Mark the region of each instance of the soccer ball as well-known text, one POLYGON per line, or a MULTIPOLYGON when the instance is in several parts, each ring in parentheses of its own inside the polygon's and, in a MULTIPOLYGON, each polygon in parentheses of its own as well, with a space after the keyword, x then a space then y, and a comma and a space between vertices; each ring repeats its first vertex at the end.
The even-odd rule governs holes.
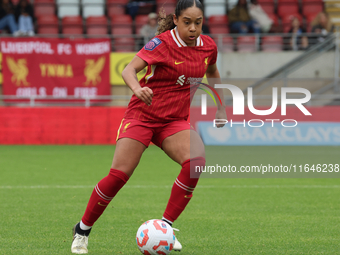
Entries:
POLYGON ((161 220, 157 219, 152 219, 154 220, 149 220, 143 223, 139 228, 136 235, 136 242, 139 249, 143 254, 150 255, 166 255, 170 253, 173 247, 175 240, 175 236, 172 227, 167 223, 161 220))

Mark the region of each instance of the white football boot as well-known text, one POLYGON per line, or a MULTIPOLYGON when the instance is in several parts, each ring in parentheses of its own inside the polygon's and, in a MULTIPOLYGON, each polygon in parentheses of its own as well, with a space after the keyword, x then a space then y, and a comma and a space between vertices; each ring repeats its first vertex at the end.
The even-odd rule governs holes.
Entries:
MULTIPOLYGON (((173 248, 174 251, 181 251, 182 250, 182 246, 180 242, 178 240, 176 236, 175 235, 175 240, 173 248)), ((173 230, 178 231, 180 230, 173 228, 173 230)))
POLYGON ((88 247, 88 236, 78 234, 75 230, 75 226, 73 229, 73 240, 71 248, 71 252, 75 254, 87 254, 88 252, 87 245, 88 247))

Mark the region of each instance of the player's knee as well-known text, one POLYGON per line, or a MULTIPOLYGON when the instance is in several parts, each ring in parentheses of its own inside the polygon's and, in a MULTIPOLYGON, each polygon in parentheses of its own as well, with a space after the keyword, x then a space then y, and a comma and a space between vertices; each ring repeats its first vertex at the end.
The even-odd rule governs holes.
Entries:
POLYGON ((138 165, 139 161, 137 163, 131 164, 130 164, 131 162, 126 163, 118 162, 120 163, 114 162, 112 163, 111 168, 112 169, 116 169, 123 172, 130 177, 133 173, 135 169, 135 166, 138 165))
POLYGON ((204 148, 194 148, 196 149, 191 149, 189 155, 190 156, 185 159, 189 158, 190 158, 190 159, 195 161, 198 158, 204 158, 205 160, 205 152, 204 148))
POLYGON ((189 185, 193 188, 195 187, 198 181, 198 177, 199 178, 202 171, 201 171, 205 166, 206 161, 204 157, 196 157, 186 160, 182 165, 182 171, 186 176, 190 177, 191 182, 193 182, 189 185))

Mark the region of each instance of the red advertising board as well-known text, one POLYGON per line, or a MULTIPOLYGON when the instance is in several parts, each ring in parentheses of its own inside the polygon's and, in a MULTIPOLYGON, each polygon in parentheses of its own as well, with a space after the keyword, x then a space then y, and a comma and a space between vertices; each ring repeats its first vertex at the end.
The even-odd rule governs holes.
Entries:
MULTIPOLYGON (((64 39, 20 38, 1 38, 1 51, 3 55, 3 94, 14 96, 18 98, 28 97, 49 98, 61 100, 69 96, 73 96, 77 99, 81 99, 87 97, 95 98, 97 96, 110 95, 109 67, 109 63, 111 48, 109 39, 76 39, 78 40, 64 39)), ((51 100, 53 103, 57 100, 51 100)))
MULTIPOLYGON (((115 144, 118 130, 126 108, 122 107, 36 107, 31 108, 19 107, 0 107, 0 144, 115 144)), ((312 116, 304 116, 298 108, 294 107, 288 108, 288 116, 300 122, 309 121, 316 122, 340 122, 340 106, 326 106, 324 107, 307 107, 308 111, 312 112, 312 116)), ((232 114, 232 107, 227 107, 228 119, 233 118, 232 114)), ((216 108, 212 107, 208 109, 208 115, 211 113, 216 114, 216 108)), ((283 118, 277 115, 274 115, 269 118, 277 119, 283 118)), ((191 109, 195 111, 201 111, 200 107, 191 109)), ((203 118, 199 121, 212 120, 207 118, 203 118)), ((245 119, 254 118, 251 116, 245 117, 245 119)), ((275 122, 275 126, 281 123, 275 122)), ((234 119, 239 121, 240 117, 234 119)), ((190 123, 196 127, 195 123, 190 123)), ((324 134, 329 135, 329 132, 324 134)))

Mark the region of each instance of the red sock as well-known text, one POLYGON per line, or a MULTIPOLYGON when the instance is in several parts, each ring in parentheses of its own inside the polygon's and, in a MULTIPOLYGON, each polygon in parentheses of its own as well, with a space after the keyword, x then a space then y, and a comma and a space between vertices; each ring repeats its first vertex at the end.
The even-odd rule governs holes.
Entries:
POLYGON ((120 189, 125 185, 129 178, 130 177, 120 170, 110 169, 108 176, 104 177, 96 186, 93 191, 89 201, 85 212, 82 218, 83 223, 88 226, 92 226, 105 210, 107 206, 120 189))
POLYGON ((195 169, 195 166, 205 166, 205 159, 202 157, 197 157, 192 159, 186 160, 182 165, 182 169, 173 186, 171 192, 170 198, 167 205, 166 209, 163 215, 164 218, 172 222, 174 222, 183 211, 190 200, 192 196, 193 191, 196 186, 199 179, 197 178, 190 178, 190 168, 194 173, 195 169))

